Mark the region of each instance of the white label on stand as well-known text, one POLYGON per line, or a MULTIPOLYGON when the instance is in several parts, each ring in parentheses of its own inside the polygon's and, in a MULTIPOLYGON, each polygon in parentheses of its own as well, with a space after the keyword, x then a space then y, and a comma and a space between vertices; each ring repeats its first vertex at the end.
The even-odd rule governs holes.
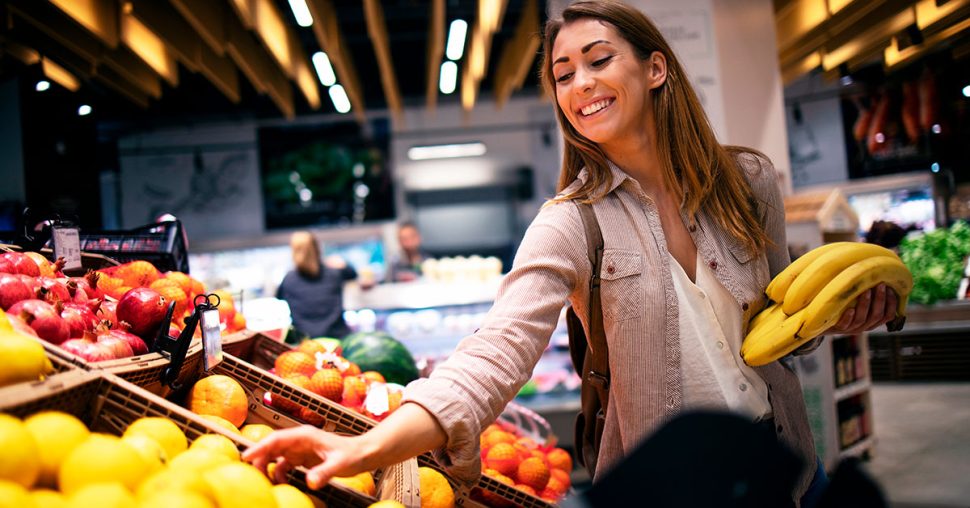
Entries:
POLYGON ((54 227, 52 232, 54 247, 54 254, 55 260, 59 258, 63 257, 65 261, 64 269, 78 269, 82 268, 80 250, 79 233, 77 228, 72 228, 54 227))
POLYGON ((221 335, 220 320, 218 310, 213 309, 204 311, 201 316, 200 323, 202 330, 204 353, 204 367, 206 371, 210 370, 215 366, 222 361, 221 335))

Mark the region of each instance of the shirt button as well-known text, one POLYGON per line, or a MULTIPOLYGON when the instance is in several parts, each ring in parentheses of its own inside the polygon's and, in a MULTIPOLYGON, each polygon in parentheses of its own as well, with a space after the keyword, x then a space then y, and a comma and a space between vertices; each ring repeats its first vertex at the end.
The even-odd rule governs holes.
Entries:
POLYGON ((696 230, 696 225, 692 224, 693 225, 690 225, 688 229, 689 229, 690 232, 695 232, 696 230))
POLYGON ((742 310, 747 311, 749 307, 749 304, 746 302, 742 304, 742 310))
POLYGON ((722 341, 718 341, 716 344, 717 348, 719 349, 723 349, 724 345, 722 341))
POLYGON ((609 265, 607 268, 607 272, 608 274, 612 274, 615 273, 615 268, 613 265, 609 265))
POLYGON ((711 261, 709 264, 710 268, 713 269, 717 269, 717 262, 715 261, 711 261))
POLYGON ((739 385, 739 388, 742 392, 747 390, 747 385, 743 383, 739 385))
POLYGON ((777 431, 777 433, 782 433, 783 429, 783 427, 782 425, 778 425, 776 429, 777 431))

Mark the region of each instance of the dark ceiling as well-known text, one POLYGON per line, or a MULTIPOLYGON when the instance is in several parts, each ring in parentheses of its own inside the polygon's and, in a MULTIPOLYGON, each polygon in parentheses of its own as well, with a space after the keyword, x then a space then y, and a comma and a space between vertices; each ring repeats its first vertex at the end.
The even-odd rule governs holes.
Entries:
MULTIPOLYGON (((91 104, 95 109, 95 121, 125 129, 139 125, 160 125, 209 118, 235 119, 242 118, 279 118, 284 116, 279 107, 265 94, 260 94, 243 73, 239 72, 239 103, 233 103, 204 76, 178 63, 179 84, 175 88, 162 80, 162 96, 150 100, 146 107, 137 105, 97 79, 81 79, 83 87, 77 92, 71 93, 54 85, 51 92, 91 104)), ((427 86, 427 61, 431 0, 383 0, 381 4, 386 23, 392 60, 403 105, 420 107, 424 105, 427 86)), ((333 0, 337 22, 358 77, 367 111, 384 110, 387 105, 374 46, 368 33, 363 0, 333 0)), ((514 34, 518 22, 528 2, 524 0, 508 0, 502 22, 492 41, 489 69, 480 84, 479 101, 491 98, 498 56, 514 34)), ((26 65, 8 53, 0 53, 0 80, 15 76, 21 76, 23 93, 32 93, 33 83, 42 76, 39 65, 26 65)), ((307 58, 321 48, 312 28, 299 27, 286 0, 273 0, 288 26, 296 35, 307 58)), ((312 109, 293 81, 289 81, 293 94, 293 104, 296 115, 336 113, 325 88, 316 81, 322 104, 318 110, 312 109)), ((479 0, 445 0, 445 36, 451 20, 459 18, 469 21, 469 33, 477 12, 479 0)), ((37 29, 28 32, 6 31, 0 26, 0 43, 7 39, 33 47, 44 46, 52 37, 37 29), (16 39, 27 32, 26 41, 16 39)), ((522 88, 514 94, 537 94, 536 58, 522 88)), ((438 94, 438 104, 458 104, 460 92, 460 77, 458 89, 450 95, 438 94)), ((539 23, 537 33, 545 21, 546 2, 541 0, 537 2, 539 23)), ((165 8, 170 8, 169 0, 151 0, 163 3, 165 8)), ((8 5, 25 4, 11 0, 8 5)), ((57 9, 49 4, 45 9, 57 9)))

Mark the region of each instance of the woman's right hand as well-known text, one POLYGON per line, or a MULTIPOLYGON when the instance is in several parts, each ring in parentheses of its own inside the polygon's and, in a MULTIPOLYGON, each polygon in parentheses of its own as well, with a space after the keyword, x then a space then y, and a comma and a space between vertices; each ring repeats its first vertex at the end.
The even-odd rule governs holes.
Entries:
POLYGON ((294 468, 302 466, 309 469, 306 475, 307 486, 313 489, 319 489, 333 477, 342 477, 351 476, 371 469, 362 460, 360 437, 349 437, 330 433, 309 425, 304 425, 274 432, 244 452, 241 457, 265 473, 270 464, 276 464, 272 475, 275 483, 285 483, 288 472, 294 468))

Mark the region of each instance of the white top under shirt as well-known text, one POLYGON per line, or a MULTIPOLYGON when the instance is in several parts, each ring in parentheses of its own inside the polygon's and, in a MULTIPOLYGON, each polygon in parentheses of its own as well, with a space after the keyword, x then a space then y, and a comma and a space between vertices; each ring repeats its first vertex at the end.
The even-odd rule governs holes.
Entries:
POLYGON ((683 397, 682 409, 708 409, 725 410, 750 416, 754 421, 771 413, 766 384, 740 357, 742 310, 731 294, 721 285, 705 263, 697 255, 696 283, 691 281, 677 260, 670 254, 671 274, 678 299, 683 397))

